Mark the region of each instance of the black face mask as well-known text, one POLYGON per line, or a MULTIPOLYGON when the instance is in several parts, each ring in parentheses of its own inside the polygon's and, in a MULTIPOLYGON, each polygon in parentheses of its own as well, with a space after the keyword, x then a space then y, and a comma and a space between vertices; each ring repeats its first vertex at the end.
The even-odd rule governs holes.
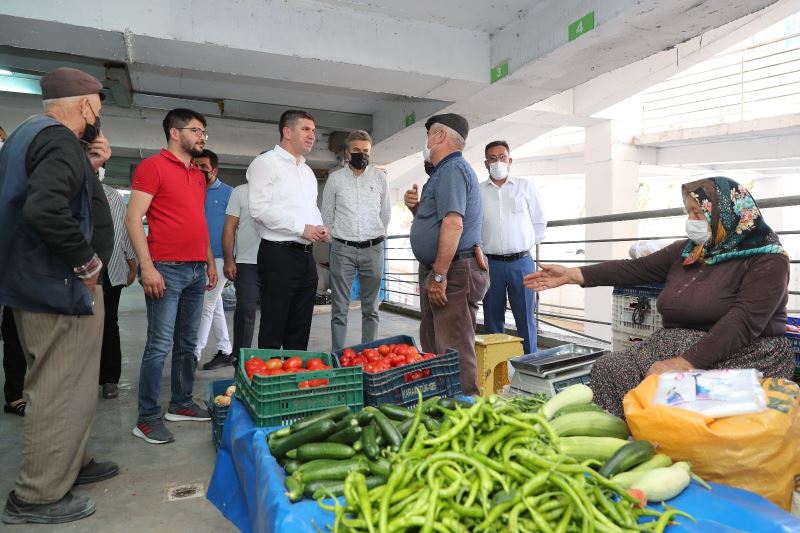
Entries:
POLYGON ((435 167, 431 164, 427 162, 425 162, 424 167, 424 169, 427 175, 429 176, 432 174, 435 167))
POLYGON ((207 183, 208 182, 210 181, 210 171, 209 171, 201 169, 200 170, 204 175, 207 183))
POLYGON ((89 124, 87 120, 84 133, 80 139, 87 143, 91 143, 98 137, 100 133, 100 129, 101 125, 100 118, 92 111, 93 115, 95 116, 95 120, 94 124, 89 124))
POLYGON ((367 167, 369 163, 369 155, 362 153, 350 153, 350 160, 349 165, 355 169, 363 169, 367 167))

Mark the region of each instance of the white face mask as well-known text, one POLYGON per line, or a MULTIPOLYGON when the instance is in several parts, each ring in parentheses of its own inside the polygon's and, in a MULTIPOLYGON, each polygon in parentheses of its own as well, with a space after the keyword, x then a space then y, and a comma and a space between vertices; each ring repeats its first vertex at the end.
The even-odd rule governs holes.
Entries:
POLYGON ((489 168, 490 175, 493 179, 500 180, 504 179, 508 177, 508 163, 500 161, 495 162, 490 163, 489 168))
POLYGON ((104 180, 105 176, 105 169, 104 167, 100 167, 98 170, 98 178, 100 181, 101 182, 104 180))
POLYGON ((695 220, 687 219, 686 224, 686 231, 688 238, 698 245, 705 244, 711 237, 711 232, 709 224, 704 220, 695 220))
POLYGON ((430 149, 427 144, 427 139, 423 150, 422 152, 423 156, 423 157, 425 161, 430 163, 431 161, 431 153, 430 149))

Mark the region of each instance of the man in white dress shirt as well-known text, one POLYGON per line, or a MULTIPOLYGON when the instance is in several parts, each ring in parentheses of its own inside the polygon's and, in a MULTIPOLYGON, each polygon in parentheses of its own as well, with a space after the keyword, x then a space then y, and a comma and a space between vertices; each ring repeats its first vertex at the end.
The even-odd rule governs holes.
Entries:
POLYGON ((357 130, 350 133, 347 139, 345 158, 348 165, 330 174, 323 193, 322 214, 325 224, 330 228, 333 239, 330 252, 330 282, 332 294, 332 315, 331 319, 332 351, 341 350, 345 345, 351 290, 356 272, 358 272, 361 302, 362 320, 361 343, 377 340, 379 319, 378 304, 384 254, 384 243, 391 214, 388 188, 385 173, 368 164, 372 140, 367 131, 357 130))
POLYGON ((314 242, 330 242, 330 233, 323 223, 317 204, 317 181, 311 169, 305 162, 304 155, 310 153, 315 141, 315 123, 312 115, 300 110, 286 110, 279 120, 280 142, 274 149, 258 156, 249 166, 246 176, 249 186, 249 208, 261 241, 257 261, 261 282, 261 313, 258 348, 307 350, 318 278, 312 251, 314 242))
POLYGON ((523 347, 526 354, 537 351, 537 338, 535 314, 535 294, 523 286, 523 277, 536 269, 530 253, 531 248, 542 241, 547 222, 538 192, 532 181, 510 176, 509 171, 512 161, 508 144, 499 139, 488 144, 485 149, 485 165, 491 177, 481 184, 483 211, 482 242, 489 261, 490 286, 483 300, 486 333, 503 333, 505 324, 506 294, 510 303, 519 336, 524 339, 523 347))

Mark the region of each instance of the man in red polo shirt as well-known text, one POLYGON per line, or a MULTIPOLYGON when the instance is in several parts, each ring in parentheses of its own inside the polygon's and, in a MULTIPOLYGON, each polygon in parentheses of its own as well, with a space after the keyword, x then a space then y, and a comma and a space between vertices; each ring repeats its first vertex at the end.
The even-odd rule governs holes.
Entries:
POLYGON ((200 322, 204 292, 213 288, 218 280, 204 213, 206 188, 205 175, 192 163, 192 158, 200 156, 207 138, 206 121, 201 114, 187 109, 174 109, 167 114, 162 124, 167 140, 167 148, 140 163, 134 172, 126 224, 140 267, 140 280, 145 292, 148 323, 146 344, 141 365, 139 386, 138 419, 133 434, 149 443, 160 444, 174 441, 174 436, 163 424, 159 400, 162 371, 167 354, 172 347, 171 398, 165 419, 169 421, 209 421, 209 416, 192 399, 197 332, 200 322), (146 215, 150 232, 145 236, 142 218, 146 215))

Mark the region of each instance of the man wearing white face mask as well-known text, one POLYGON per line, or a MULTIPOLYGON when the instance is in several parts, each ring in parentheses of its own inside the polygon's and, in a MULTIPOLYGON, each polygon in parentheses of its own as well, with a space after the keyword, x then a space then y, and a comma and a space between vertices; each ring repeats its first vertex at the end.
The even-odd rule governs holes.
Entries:
POLYGON ((503 333, 505 325, 506 297, 508 297, 518 333, 523 339, 523 346, 525 353, 535 352, 537 347, 535 308, 535 294, 523 287, 523 277, 535 271, 536 267, 530 253, 531 248, 542 241, 547 221, 538 192, 532 181, 510 176, 509 171, 512 161, 508 144, 501 139, 489 143, 485 149, 485 165, 491 177, 480 186, 483 208, 482 242, 489 261, 490 285, 483 302, 486 333, 503 333))

